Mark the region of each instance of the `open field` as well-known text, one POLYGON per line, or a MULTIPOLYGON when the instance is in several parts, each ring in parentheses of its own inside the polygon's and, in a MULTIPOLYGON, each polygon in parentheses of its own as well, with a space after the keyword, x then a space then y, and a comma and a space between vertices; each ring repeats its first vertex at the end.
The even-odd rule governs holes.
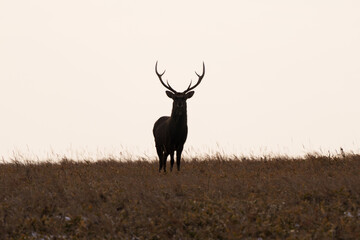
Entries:
POLYGON ((149 161, 119 162, 110 159, 96 162, 63 160, 58 163, 26 163, 16 162, 0 164, 0 239, 170 239, 299 239, 360 239, 360 155, 349 155, 344 158, 310 155, 302 159, 279 158, 265 159, 240 159, 217 156, 183 162, 181 172, 158 173, 158 163, 149 161))

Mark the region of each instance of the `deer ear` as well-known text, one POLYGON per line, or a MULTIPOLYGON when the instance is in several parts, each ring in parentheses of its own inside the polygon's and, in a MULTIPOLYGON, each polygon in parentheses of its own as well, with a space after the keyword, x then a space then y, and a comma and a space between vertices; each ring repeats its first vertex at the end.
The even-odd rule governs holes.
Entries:
POLYGON ((194 94, 194 91, 189 91, 191 92, 186 93, 186 95, 185 95, 187 99, 191 98, 194 94))
POLYGON ((166 93, 168 97, 173 99, 174 97, 174 93, 170 92, 171 91, 166 91, 166 93))

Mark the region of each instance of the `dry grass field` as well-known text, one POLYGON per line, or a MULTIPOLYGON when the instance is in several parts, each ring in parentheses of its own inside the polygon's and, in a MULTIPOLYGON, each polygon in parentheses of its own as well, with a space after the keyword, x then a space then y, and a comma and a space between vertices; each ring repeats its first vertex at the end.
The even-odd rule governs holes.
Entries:
POLYGON ((183 162, 181 172, 158 173, 158 163, 154 161, 125 161, 105 160, 93 162, 85 161, 77 162, 65 159, 58 163, 45 162, 37 163, 15 161, 0 164, 0 239, 360 239, 360 156, 332 157, 309 155, 302 159, 292 159, 284 157, 249 159, 227 158, 220 155, 201 159, 193 159, 183 162))

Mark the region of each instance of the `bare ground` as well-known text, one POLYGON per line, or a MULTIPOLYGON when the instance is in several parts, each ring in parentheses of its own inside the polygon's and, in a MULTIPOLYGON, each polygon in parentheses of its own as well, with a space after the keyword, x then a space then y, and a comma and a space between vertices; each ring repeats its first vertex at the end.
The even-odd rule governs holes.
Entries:
POLYGON ((251 159, 226 158, 219 155, 202 159, 193 159, 182 163, 181 172, 158 173, 158 162, 143 161, 127 162, 108 160, 92 162, 87 161, 77 162, 65 159, 58 163, 22 163, 17 161, 0 164, 0 239, 259 239, 360 239, 360 155, 350 155, 344 158, 310 155, 303 159, 293 159, 282 157, 251 159))

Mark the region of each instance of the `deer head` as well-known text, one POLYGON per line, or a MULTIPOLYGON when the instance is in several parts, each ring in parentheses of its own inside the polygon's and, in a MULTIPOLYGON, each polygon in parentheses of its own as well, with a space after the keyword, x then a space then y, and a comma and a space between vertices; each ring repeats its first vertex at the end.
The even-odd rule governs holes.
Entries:
POLYGON ((203 61, 203 72, 200 76, 197 72, 195 72, 198 77, 198 79, 197 83, 193 86, 191 86, 193 82, 191 82, 186 90, 182 92, 178 92, 172 88, 168 82, 167 80, 166 85, 162 79, 162 77, 166 70, 165 70, 160 74, 157 69, 157 66, 158 62, 156 62, 155 69, 157 75, 162 85, 167 89, 166 93, 169 98, 173 99, 173 103, 172 116, 179 116, 186 115, 186 100, 192 97, 194 93, 192 90, 196 88, 201 82, 205 74, 205 65, 203 61))

